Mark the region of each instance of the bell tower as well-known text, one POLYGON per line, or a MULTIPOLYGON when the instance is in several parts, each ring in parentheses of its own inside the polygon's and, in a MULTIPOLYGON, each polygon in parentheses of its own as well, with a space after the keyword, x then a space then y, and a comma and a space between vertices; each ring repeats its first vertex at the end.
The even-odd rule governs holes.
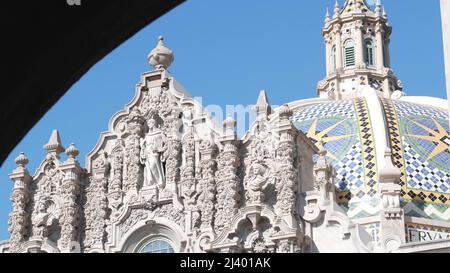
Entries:
POLYGON ((388 24, 388 17, 379 0, 376 4, 375 10, 370 9, 365 0, 346 0, 343 7, 336 1, 332 17, 327 9, 324 28, 322 29, 326 50, 326 76, 324 80, 319 81, 317 89, 319 97, 335 100, 354 98, 361 94, 363 86, 369 86, 375 89, 380 97, 390 98, 394 91, 402 91, 402 85, 395 75, 391 67, 389 51, 390 36, 393 28, 388 24))

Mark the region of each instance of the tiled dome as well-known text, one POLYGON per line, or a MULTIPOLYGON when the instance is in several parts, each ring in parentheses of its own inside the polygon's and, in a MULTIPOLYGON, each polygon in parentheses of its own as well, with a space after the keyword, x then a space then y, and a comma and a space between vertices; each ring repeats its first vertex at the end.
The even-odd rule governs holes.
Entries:
POLYGON ((376 148, 376 142, 389 135, 389 143, 393 151, 393 162, 402 172, 401 184, 402 188, 402 204, 406 215, 446 221, 450 220, 450 142, 448 116, 445 109, 406 100, 379 99, 374 105, 381 108, 381 116, 371 112, 368 102, 370 98, 361 97, 350 100, 333 101, 317 100, 309 100, 302 103, 295 103, 292 119, 296 127, 302 131, 318 145, 322 142, 328 151, 328 156, 337 171, 335 183, 337 191, 338 201, 347 211, 348 215, 353 219, 377 215, 381 208, 378 187, 379 160, 383 158, 382 150, 376 148), (373 124, 374 119, 384 119, 385 128, 376 128, 373 124))

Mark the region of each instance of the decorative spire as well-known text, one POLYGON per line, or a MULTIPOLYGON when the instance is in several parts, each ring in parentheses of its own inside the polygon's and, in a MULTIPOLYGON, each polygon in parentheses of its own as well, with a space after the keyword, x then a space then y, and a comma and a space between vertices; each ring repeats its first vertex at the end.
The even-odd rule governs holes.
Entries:
POLYGON ((387 18, 387 13, 385 8, 383 5, 383 11, 382 16, 385 18, 387 18))
POLYGON ((256 105, 253 108, 253 110, 257 113, 257 117, 261 117, 262 116, 266 117, 272 113, 272 110, 270 105, 265 91, 263 90, 261 90, 258 97, 256 105))
POLYGON ((57 129, 54 129, 51 135, 48 143, 44 145, 44 148, 47 150, 48 154, 53 154, 58 157, 60 153, 64 151, 64 148, 61 142, 61 139, 59 133, 57 129))
POLYGON ((329 12, 328 6, 326 9, 325 22, 326 23, 328 23, 331 19, 329 12))
POLYGON ((375 12, 377 16, 381 16, 381 10, 382 12, 381 5, 381 1, 379 0, 377 0, 376 5, 375 12))
POLYGON ((158 44, 157 45, 151 52, 148 57, 148 60, 150 64, 151 65, 156 69, 162 69, 166 70, 171 65, 174 60, 174 55, 172 51, 168 48, 165 45, 163 36, 159 36, 158 44))
POLYGON ((336 0, 334 8, 334 14, 333 16, 334 18, 339 17, 340 13, 340 7, 338 1, 339 0, 336 0))

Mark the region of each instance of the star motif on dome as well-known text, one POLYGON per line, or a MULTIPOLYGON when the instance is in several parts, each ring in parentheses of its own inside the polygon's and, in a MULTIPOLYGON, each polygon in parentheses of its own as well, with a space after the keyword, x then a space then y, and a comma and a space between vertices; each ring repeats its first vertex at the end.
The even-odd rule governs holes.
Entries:
POLYGON ((428 135, 409 135, 409 136, 417 138, 424 140, 433 142, 436 146, 430 154, 426 160, 429 160, 445 151, 450 152, 450 135, 442 125, 433 118, 432 119, 437 129, 437 131, 413 120, 409 119, 412 122, 427 132, 428 132, 428 135))
MULTIPOLYGON (((326 128, 321 131, 317 131, 318 119, 315 119, 312 123, 306 135, 310 138, 314 140, 317 147, 320 151, 323 147, 324 149, 325 144, 331 142, 341 140, 356 135, 354 134, 328 136, 328 135, 331 131, 346 121, 345 119, 330 126, 326 128)), ((328 150, 327 156, 335 160, 338 160, 334 154, 329 151, 328 150)))

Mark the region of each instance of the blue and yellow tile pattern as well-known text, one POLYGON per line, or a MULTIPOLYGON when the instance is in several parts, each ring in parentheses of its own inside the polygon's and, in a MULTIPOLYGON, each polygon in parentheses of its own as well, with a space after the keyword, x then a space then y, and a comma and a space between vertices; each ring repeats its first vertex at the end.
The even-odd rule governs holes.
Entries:
POLYGON ((350 217, 355 218, 376 215, 379 202, 376 178, 377 168, 373 134, 368 109, 365 99, 359 98, 354 100, 327 102, 301 107, 293 115, 292 120, 297 128, 305 133, 315 144, 320 146, 322 141, 328 153, 328 157, 337 172, 336 183, 338 202, 347 209, 350 217))

